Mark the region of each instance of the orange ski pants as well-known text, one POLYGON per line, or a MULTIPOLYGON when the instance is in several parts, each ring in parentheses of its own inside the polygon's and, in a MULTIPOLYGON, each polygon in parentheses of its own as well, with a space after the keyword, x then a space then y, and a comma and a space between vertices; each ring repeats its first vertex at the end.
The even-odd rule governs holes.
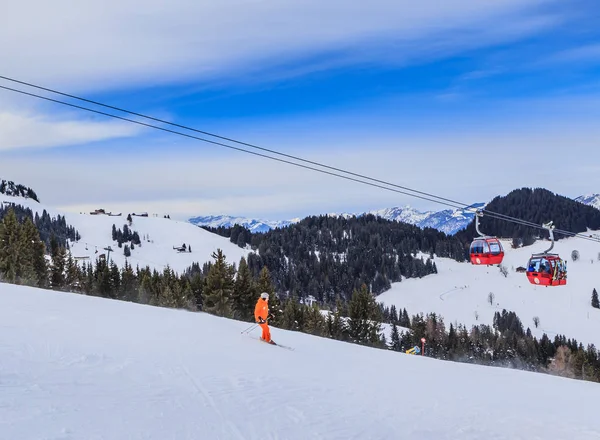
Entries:
POLYGON ((266 322, 262 324, 259 324, 262 329, 262 340, 263 338, 266 342, 270 342, 271 340, 270 330, 268 325, 266 322))

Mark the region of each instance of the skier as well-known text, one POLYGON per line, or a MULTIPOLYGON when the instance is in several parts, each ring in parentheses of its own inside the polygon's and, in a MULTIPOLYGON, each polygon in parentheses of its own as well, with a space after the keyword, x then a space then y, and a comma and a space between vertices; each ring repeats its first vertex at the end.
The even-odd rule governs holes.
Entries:
POLYGON ((261 340, 262 340, 268 343, 274 344, 271 339, 269 327, 267 321, 268 318, 273 316, 269 312, 268 302, 269 296, 267 292, 263 292, 257 302, 255 308, 254 314, 256 322, 261 326, 262 330, 262 335, 261 340))

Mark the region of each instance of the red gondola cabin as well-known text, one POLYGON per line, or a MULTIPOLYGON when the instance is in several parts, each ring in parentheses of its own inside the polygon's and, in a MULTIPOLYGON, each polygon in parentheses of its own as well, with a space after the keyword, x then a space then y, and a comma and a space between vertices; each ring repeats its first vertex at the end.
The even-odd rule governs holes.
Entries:
POLYGON ((527 277, 531 284, 546 286, 553 286, 566 285, 567 281, 567 273, 566 262, 557 255, 553 254, 543 254, 539 255, 534 255, 530 258, 527 270, 527 277))
POLYGON ((502 262, 504 255, 503 247, 498 239, 493 237, 482 237, 474 239, 470 247, 470 259, 472 264, 477 265, 496 265, 502 262))

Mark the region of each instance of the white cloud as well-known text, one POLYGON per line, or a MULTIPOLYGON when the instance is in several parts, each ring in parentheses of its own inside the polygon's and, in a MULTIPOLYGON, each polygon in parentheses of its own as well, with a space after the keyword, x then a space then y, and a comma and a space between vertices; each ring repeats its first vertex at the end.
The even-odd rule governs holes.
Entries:
POLYGON ((89 120, 59 119, 28 112, 16 112, 0 111, 0 151, 12 150, 20 148, 44 148, 62 146, 87 144, 87 143, 117 138, 131 137, 139 133, 141 129, 129 123, 101 122, 89 120))
POLYGON ((159 0, 109 0, 95 3, 70 0, 12 2, 3 12, 3 22, 0 28, 0 52, 7 61, 1 74, 70 90, 103 90, 114 87, 153 85, 176 81, 249 74, 271 66, 283 65, 296 58, 306 59, 319 54, 344 53, 337 62, 355 62, 374 57, 395 60, 448 49, 453 46, 474 47, 533 32, 552 23, 537 13, 538 0, 491 0, 476 3, 471 0, 424 1, 394 0, 374 0, 366 3, 340 0, 293 0, 282 2, 271 0, 223 0, 219 1, 177 0, 166 2, 159 0))
MULTIPOLYGON (((91 156, 71 150, 68 157, 52 155, 43 160, 31 161, 31 157, 5 156, 0 163, 0 177, 12 179, 34 188, 44 203, 78 211, 100 207, 115 211, 143 210, 183 218, 195 215, 222 213, 280 219, 336 211, 357 211, 409 204, 421 209, 443 209, 444 206, 302 169, 233 152, 217 158, 208 156, 200 149, 184 154, 131 151, 125 149, 117 154, 91 156)), ((467 203, 487 200, 521 186, 544 187, 571 197, 600 190, 600 178, 596 169, 588 164, 600 163, 600 151, 594 146, 600 130, 593 125, 536 127, 533 134, 506 130, 449 137, 442 133, 410 138, 397 137, 373 139, 367 144, 347 138, 325 144, 313 144, 324 148, 302 156, 374 177, 467 203)))

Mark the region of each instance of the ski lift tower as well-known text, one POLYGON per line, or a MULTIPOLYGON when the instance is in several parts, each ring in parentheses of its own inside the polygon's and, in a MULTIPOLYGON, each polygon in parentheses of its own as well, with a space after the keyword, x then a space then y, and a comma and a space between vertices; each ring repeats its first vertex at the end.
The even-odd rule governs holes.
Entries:
POLYGON ((107 267, 110 262, 110 252, 114 252, 113 251, 110 245, 109 246, 104 248, 107 252, 107 267))

